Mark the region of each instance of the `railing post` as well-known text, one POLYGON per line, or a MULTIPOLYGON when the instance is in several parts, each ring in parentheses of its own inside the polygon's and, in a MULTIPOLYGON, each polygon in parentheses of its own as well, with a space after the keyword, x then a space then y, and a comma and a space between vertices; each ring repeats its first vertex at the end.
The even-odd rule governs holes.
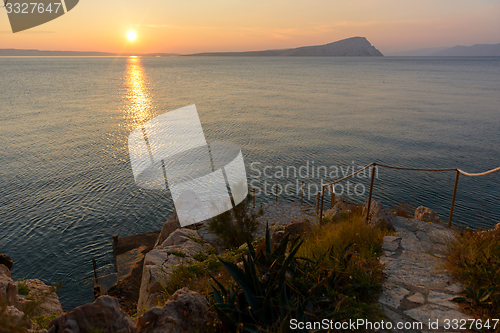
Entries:
POLYGON ((112 237, 112 245, 114 264, 115 268, 115 272, 118 272, 117 267, 117 252, 119 239, 118 234, 113 234, 112 237))
POLYGON ((94 279, 93 284, 94 296, 96 300, 100 295, 100 287, 98 281, 97 270, 96 265, 96 261, 93 257, 92 260, 94 275, 95 279, 94 279))
POLYGON ((319 208, 319 196, 320 192, 318 191, 315 197, 315 210, 316 214, 318 214, 319 208))
POLYGON ((304 186, 304 181, 302 181, 301 190, 301 204, 300 202, 301 206, 303 204, 303 200, 304 186))
POLYGON ((325 188, 326 187, 322 186, 321 197, 321 202, 320 215, 320 219, 319 220, 321 226, 322 220, 323 210, 324 194, 325 188))
POLYGON ((335 201, 335 192, 334 188, 335 184, 332 184, 331 198, 331 202, 330 209, 333 209, 335 201))
POLYGON ((455 180, 453 193, 451 206, 450 211, 450 213, 448 223, 448 227, 451 227, 452 220, 454 208, 456 197, 458 182, 460 173, 457 169, 455 180))
POLYGON ((375 171, 376 163, 373 163, 372 166, 372 170, 370 187, 369 194, 367 211, 366 215, 365 222, 368 223, 370 218, 369 218, 371 202, 373 189, 375 175, 375 171))

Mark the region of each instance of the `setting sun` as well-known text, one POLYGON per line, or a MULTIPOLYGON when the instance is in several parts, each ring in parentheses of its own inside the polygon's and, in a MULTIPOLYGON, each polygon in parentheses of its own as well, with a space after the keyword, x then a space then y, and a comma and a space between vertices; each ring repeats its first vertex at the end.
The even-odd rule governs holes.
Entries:
POLYGON ((136 31, 129 31, 127 34, 127 39, 128 37, 129 41, 133 41, 135 40, 137 36, 135 32, 136 31))

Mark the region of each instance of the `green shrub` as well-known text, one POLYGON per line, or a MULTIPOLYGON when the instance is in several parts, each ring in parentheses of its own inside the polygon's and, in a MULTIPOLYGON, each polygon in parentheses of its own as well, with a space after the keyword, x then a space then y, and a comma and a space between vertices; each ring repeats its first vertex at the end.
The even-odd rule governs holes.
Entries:
POLYGON ((20 295, 27 296, 29 294, 30 290, 30 288, 23 282, 21 280, 18 284, 18 294, 20 295))
POLYGON ((208 260, 208 256, 204 253, 202 251, 197 253, 192 257, 197 261, 202 262, 206 260, 207 258, 208 260))
POLYGON ((35 328, 39 330, 42 329, 48 329, 48 325, 50 321, 58 317, 60 315, 56 312, 55 312, 48 316, 41 315, 43 316, 41 316, 35 317, 32 321, 34 325, 35 328))

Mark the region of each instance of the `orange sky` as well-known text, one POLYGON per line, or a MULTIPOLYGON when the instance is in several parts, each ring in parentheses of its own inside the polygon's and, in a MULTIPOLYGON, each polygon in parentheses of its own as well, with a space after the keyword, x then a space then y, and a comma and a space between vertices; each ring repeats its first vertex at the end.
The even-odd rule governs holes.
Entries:
POLYGON ((313 0, 306 1, 292 0, 210 0, 171 1, 159 0, 138 1, 122 0, 82 0, 74 9, 61 17, 37 27, 15 34, 11 32, 5 8, 0 9, 0 48, 148 53, 153 52, 178 53, 189 53, 211 51, 237 51, 295 47, 322 44, 354 36, 364 36, 383 53, 387 53, 429 47, 445 47, 483 43, 495 44, 500 42, 500 2, 496 0, 313 0), (132 42, 127 40, 126 35, 129 30, 135 30, 138 38, 132 42))

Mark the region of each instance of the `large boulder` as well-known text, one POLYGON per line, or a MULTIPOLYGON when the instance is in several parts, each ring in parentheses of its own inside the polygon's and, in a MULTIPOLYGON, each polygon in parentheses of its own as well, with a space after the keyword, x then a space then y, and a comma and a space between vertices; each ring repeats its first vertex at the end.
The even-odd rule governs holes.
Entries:
POLYGON ((163 307, 157 307, 145 312, 142 316, 138 318, 136 325, 138 329, 137 333, 162 333, 166 332, 173 333, 180 333, 203 332, 207 328, 208 324, 211 320, 208 301, 198 293, 191 291, 187 288, 183 288, 176 291, 168 300, 163 307))
POLYGON ((416 219, 422 221, 437 223, 440 223, 441 221, 437 212, 434 211, 427 207, 421 206, 420 206, 415 210, 414 217, 416 219))
POLYGON ((194 260, 193 256, 201 251, 208 250, 209 245, 194 240, 200 239, 196 230, 184 229, 178 229, 171 233, 167 239, 160 245, 146 254, 144 261, 142 278, 137 307, 137 311, 142 311, 144 307, 149 309, 159 304, 163 304, 165 295, 163 291, 165 286, 169 280, 174 268, 181 263, 194 260))
POLYGON ((128 315, 119 308, 119 303, 115 298, 108 296, 101 296, 92 303, 83 305, 76 308, 72 311, 61 316, 53 320, 49 323, 49 333, 85 333, 93 330, 112 333, 127 333, 136 332, 136 328, 128 315))
POLYGON ((26 279, 24 280, 16 281, 15 283, 19 290, 19 286, 22 284, 24 288, 28 288, 29 291, 27 295, 19 295, 18 298, 22 308, 33 300, 40 304, 36 307, 37 311, 36 315, 41 316, 41 315, 48 316, 52 315, 54 313, 62 313, 63 311, 59 298, 56 293, 53 287, 47 285, 39 279, 26 279))
MULTIPOLYGON (((370 223, 375 224, 392 225, 393 219, 395 218, 395 214, 389 210, 385 209, 380 201, 372 200, 370 206, 370 212, 369 217, 370 223)), ((363 214, 366 215, 368 207, 368 199, 363 206, 363 214)))
POLYGON ((13 260, 9 257, 3 254, 0 254, 0 264, 4 265, 5 266, 10 270, 12 269, 13 264, 13 260))
POLYGON ((22 311, 22 307, 18 299, 18 287, 13 281, 11 277, 10 270, 4 265, 0 263, 0 303, 9 306, 13 306, 22 311))
POLYGON ((170 216, 165 223, 164 223, 157 241, 154 247, 156 248, 156 247, 160 245, 168 238, 170 234, 176 230, 181 228, 181 226, 176 216, 174 215, 175 216, 170 216))

